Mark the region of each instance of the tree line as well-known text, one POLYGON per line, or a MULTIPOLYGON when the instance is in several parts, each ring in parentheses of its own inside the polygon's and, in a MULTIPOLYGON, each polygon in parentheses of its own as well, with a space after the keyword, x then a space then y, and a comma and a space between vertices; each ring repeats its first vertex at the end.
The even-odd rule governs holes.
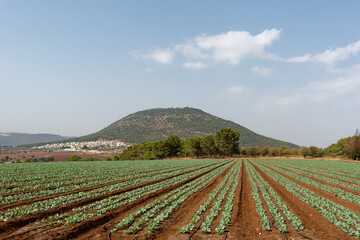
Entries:
POLYGON ((358 129, 357 128, 354 135, 350 137, 340 139, 335 143, 324 149, 325 153, 327 156, 338 157, 346 157, 355 160, 359 160, 360 158, 360 134, 358 129))
POLYGON ((133 145, 124 150, 119 156, 119 160, 143 160, 160 159, 178 157, 217 157, 232 156, 239 153, 239 145, 238 143, 240 135, 238 132, 229 128, 224 128, 214 134, 203 137, 194 137, 186 139, 180 139, 178 136, 174 135, 169 136, 166 140, 162 140, 153 142, 145 142, 133 145))
MULTIPOLYGON (((357 129, 354 136, 340 139, 338 142, 324 149, 313 146, 308 147, 302 146, 299 148, 289 148, 285 146, 277 147, 270 147, 263 145, 251 147, 239 147, 239 142, 240 133, 229 128, 224 128, 214 134, 203 137, 194 137, 186 139, 181 139, 175 135, 171 135, 165 140, 150 142, 145 142, 133 145, 124 150, 121 154, 111 157, 106 157, 103 161, 130 160, 147 160, 171 158, 186 157, 198 158, 207 157, 213 158, 216 157, 230 157, 235 155, 237 157, 302 157, 306 158, 331 157, 347 157, 355 160, 360 158, 360 135, 357 129)), ((91 157, 83 159, 75 155, 68 158, 67 161, 97 161, 97 159, 91 157)))

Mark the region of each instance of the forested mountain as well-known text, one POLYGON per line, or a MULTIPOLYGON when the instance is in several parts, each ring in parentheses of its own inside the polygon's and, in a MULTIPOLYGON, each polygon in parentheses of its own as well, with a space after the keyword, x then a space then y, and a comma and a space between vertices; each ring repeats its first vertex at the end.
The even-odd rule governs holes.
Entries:
POLYGON ((109 126, 95 133, 77 138, 69 139, 69 141, 92 141, 100 139, 114 140, 116 139, 128 143, 140 143, 144 141, 149 141, 149 142, 166 139, 169 136, 174 134, 182 138, 188 138, 196 136, 200 137, 213 134, 223 128, 230 128, 240 133, 240 146, 250 146, 265 145, 271 147, 275 147, 286 146, 290 148, 295 148, 299 146, 288 142, 278 140, 260 135, 234 122, 214 116, 199 109, 185 107, 183 108, 160 108, 141 111, 127 116, 115 122, 109 126))

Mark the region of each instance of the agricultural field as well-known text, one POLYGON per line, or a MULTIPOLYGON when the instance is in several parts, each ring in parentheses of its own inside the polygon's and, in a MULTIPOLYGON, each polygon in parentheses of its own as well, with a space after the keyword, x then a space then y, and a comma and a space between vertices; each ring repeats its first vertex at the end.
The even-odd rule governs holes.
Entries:
POLYGON ((106 162, 67 162, 8 164, 0 164, 0 239, 139 239, 360 239, 360 163, 318 160, 240 159, 199 159, 194 160, 128 161, 106 162))

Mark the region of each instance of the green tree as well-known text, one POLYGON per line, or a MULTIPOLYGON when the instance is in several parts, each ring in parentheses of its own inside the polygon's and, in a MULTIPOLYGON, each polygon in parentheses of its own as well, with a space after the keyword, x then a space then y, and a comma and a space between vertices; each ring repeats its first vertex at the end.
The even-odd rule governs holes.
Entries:
POLYGON ((81 161, 97 161, 99 160, 93 157, 89 157, 87 158, 81 159, 81 161))
POLYGON ((223 156, 231 156, 234 154, 239 153, 239 147, 238 143, 240 135, 239 132, 233 130, 229 128, 224 128, 215 133, 215 139, 216 145, 219 150, 220 154, 223 156))
POLYGON ((360 158, 360 137, 355 135, 347 142, 344 149, 344 154, 345 152, 346 156, 354 160, 359 160, 360 158))
POLYGON ((153 143, 153 150, 155 155, 157 159, 162 159, 166 157, 166 151, 167 147, 165 141, 163 140, 159 141, 157 141, 153 143))
POLYGON ((300 155, 302 155, 305 159, 309 154, 310 153, 308 148, 306 146, 302 146, 298 149, 300 150, 298 151, 300 155))
POLYGON ((130 146, 124 150, 120 155, 119 153, 119 159, 122 160, 134 160, 136 159, 136 155, 135 148, 134 146, 130 146))
POLYGON ((269 156, 276 157, 274 156, 279 156, 279 149, 277 148, 272 147, 274 148, 269 148, 269 156))
POLYGON ((207 135, 209 136, 202 137, 200 143, 200 144, 203 154, 208 156, 212 157, 216 155, 217 155, 218 151, 217 146, 216 148, 215 137, 212 135, 207 135))
POLYGON ((261 146, 257 146, 256 149, 256 155, 258 155, 265 156, 269 154, 269 149, 268 147, 264 145, 259 145, 261 146))
POLYGON ((348 138, 343 138, 337 141, 337 143, 335 143, 324 149, 326 157, 327 156, 337 157, 346 155, 345 152, 345 147, 347 144, 352 138, 353 137, 346 137, 348 138))
POLYGON ((246 155, 248 156, 255 157, 256 155, 256 148, 254 147, 247 147, 246 150, 246 155))
POLYGON ((189 139, 192 155, 196 157, 200 157, 203 153, 202 154, 201 142, 201 138, 199 137, 193 137, 189 139))
POLYGON ((286 146, 280 146, 279 151, 279 155, 282 156, 287 156, 289 154, 288 149, 288 147, 286 146))
POLYGON ((171 135, 165 140, 166 152, 166 156, 172 158, 170 157, 175 157, 179 155, 180 152, 182 147, 180 138, 179 137, 175 135, 171 135))
POLYGON ((324 150, 321 148, 319 148, 314 146, 310 146, 308 149, 309 152, 308 155, 315 158, 318 157, 322 157, 324 154, 324 150))
POLYGON ((81 159, 82 158, 76 155, 74 155, 72 156, 67 158, 66 161, 80 161, 81 159))

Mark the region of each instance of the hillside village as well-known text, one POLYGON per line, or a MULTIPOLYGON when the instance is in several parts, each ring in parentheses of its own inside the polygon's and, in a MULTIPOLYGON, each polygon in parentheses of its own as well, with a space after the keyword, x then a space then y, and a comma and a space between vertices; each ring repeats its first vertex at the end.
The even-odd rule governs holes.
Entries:
POLYGON ((90 150, 111 149, 124 149, 130 145, 126 143, 117 141, 99 140, 97 141, 75 142, 71 142, 55 143, 32 147, 34 149, 53 150, 57 150, 61 149, 67 151, 77 151, 90 150))

